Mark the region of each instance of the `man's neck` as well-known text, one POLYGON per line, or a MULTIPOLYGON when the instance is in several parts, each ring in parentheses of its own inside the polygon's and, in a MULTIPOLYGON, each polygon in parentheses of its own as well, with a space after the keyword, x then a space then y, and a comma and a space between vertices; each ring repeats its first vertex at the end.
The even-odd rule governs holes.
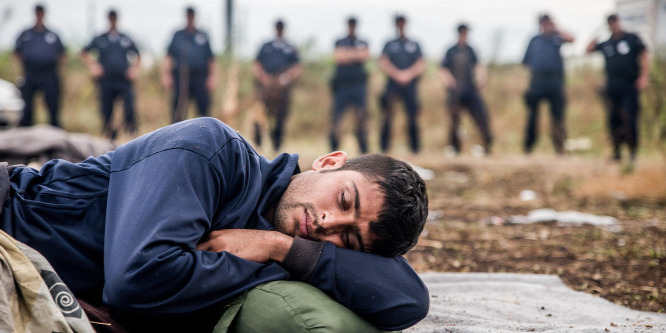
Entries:
POLYGON ((625 32, 621 30, 616 31, 618 32, 613 32, 611 35, 611 39, 617 40, 615 39, 620 39, 624 36, 625 32))
POLYGON ((47 30, 43 22, 37 22, 33 28, 34 30, 42 32, 47 30))

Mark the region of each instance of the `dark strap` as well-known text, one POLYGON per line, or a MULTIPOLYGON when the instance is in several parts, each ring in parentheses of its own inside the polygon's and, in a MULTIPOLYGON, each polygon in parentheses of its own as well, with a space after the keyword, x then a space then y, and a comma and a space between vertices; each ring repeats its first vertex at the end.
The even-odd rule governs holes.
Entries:
POLYGON ((10 184, 9 180, 8 163, 6 162, 0 162, 0 216, 2 213, 2 206, 4 206, 5 200, 9 197, 10 184))

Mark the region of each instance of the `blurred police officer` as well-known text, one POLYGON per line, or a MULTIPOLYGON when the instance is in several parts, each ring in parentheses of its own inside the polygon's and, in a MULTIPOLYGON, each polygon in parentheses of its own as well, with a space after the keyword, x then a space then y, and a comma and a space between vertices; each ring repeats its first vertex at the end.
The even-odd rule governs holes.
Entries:
POLYGON ((532 38, 529 43, 522 63, 531 70, 531 79, 529 88, 525 95, 525 99, 529 112, 524 147, 526 153, 531 153, 537 138, 538 118, 538 112, 539 102, 544 99, 550 103, 551 116, 552 140, 558 154, 564 154, 564 143, 566 135, 565 128, 565 112, 566 100, 564 88, 564 70, 563 59, 560 52, 561 44, 574 41, 574 36, 559 31, 548 14, 539 16, 540 34, 532 38))
MULTIPOLYGON (((284 23, 281 19, 275 23, 276 38, 263 44, 257 55, 253 66, 253 70, 258 86, 261 98, 266 108, 266 112, 270 122, 274 122, 271 132, 271 137, 274 150, 278 151, 282 141, 285 122, 289 112, 290 102, 290 92, 294 82, 300 75, 302 71, 297 49, 284 39, 284 23)), ((260 123, 255 123, 255 142, 261 146, 261 127, 260 123)))
POLYGON ((449 138, 449 144, 454 148, 456 155, 461 149, 461 142, 458 129, 460 125, 461 106, 467 108, 478 128, 482 137, 486 154, 490 153, 492 140, 487 109, 477 87, 485 86, 487 76, 485 67, 479 64, 475 51, 467 44, 468 25, 462 24, 457 27, 458 37, 457 43, 448 49, 440 65, 440 74, 448 90, 448 98, 447 103, 451 118, 449 138))
POLYGON ((65 61, 65 49, 58 35, 45 27, 44 22, 45 8, 41 5, 37 5, 34 10, 36 18, 36 25, 22 32, 17 39, 14 51, 16 57, 23 67, 24 75, 24 80, 20 87, 21 92, 25 102, 22 119, 19 126, 30 126, 33 122, 33 96, 38 91, 42 91, 50 116, 50 123, 54 126, 60 126, 59 118, 60 86, 58 70, 59 65, 65 61))
POLYGON ((88 68, 92 76, 97 82, 99 88, 101 113, 104 120, 104 135, 113 139, 117 134, 117 129, 111 124, 114 102, 118 97, 122 97, 124 106, 124 118, 125 128, 132 136, 136 135, 137 129, 135 111, 135 100, 133 88, 133 83, 140 72, 140 57, 138 49, 130 37, 118 31, 117 26, 117 14, 116 10, 108 11, 109 31, 94 38, 81 52, 80 56, 88 68), (90 52, 98 52, 98 57, 97 61, 90 56, 90 52))
POLYGON ((209 114, 210 94, 216 87, 216 71, 215 62, 207 34, 195 27, 195 10, 189 6, 186 10, 186 28, 175 33, 168 48, 167 54, 162 65, 162 84, 167 89, 173 89, 172 111, 172 121, 177 122, 185 119, 190 98, 194 97, 197 104, 199 116, 205 116, 209 114))
POLYGON ((640 107, 639 100, 639 91, 645 89, 649 84, 650 61, 647 48, 640 38, 635 34, 623 31, 617 15, 610 15, 607 20, 611 36, 608 40, 600 43, 595 40, 591 41, 587 48, 587 52, 601 51, 606 61, 605 69, 607 78, 606 91, 606 97, 609 105, 608 120, 609 130, 614 151, 612 156, 616 160, 621 160, 621 145, 624 141, 628 146, 630 151, 630 158, 633 162, 637 152, 639 135, 638 130, 638 119, 640 107))
POLYGON ((363 155, 368 152, 366 125, 367 119, 366 96, 366 88, 367 74, 364 68, 364 63, 370 56, 367 42, 357 38, 356 33, 357 20, 352 17, 347 20, 348 32, 347 36, 335 42, 334 57, 336 65, 336 70, 331 82, 334 98, 331 126, 329 135, 332 152, 338 150, 340 138, 340 122, 347 106, 354 106, 356 115, 356 133, 360 151, 363 155))
POLYGON ((419 104, 417 94, 417 82, 419 77, 425 69, 425 64, 419 44, 407 38, 404 31, 406 22, 405 17, 398 15, 395 19, 398 37, 385 44, 379 62, 380 68, 387 74, 388 78, 385 90, 380 98, 380 105, 383 116, 383 123, 380 141, 382 151, 385 152, 389 149, 393 114, 392 105, 396 98, 401 98, 404 102, 408 120, 408 131, 410 139, 410 147, 412 152, 417 153, 420 149, 418 120, 419 104))

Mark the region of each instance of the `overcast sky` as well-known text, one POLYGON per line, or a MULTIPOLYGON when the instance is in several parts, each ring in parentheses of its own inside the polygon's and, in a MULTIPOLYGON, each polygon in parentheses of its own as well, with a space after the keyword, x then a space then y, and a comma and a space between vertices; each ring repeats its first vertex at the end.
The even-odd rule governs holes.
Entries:
MULTIPOLYGON (((615 10, 615 0, 412 0, 338 0, 334 1, 290 0, 235 0, 235 34, 237 38, 237 54, 244 57, 253 57, 261 43, 273 37, 273 22, 280 17, 286 21, 286 37, 300 48, 310 41, 311 47, 305 56, 315 57, 332 51, 334 41, 345 34, 345 19, 352 14, 359 19, 358 34, 369 41, 372 53, 378 56, 384 43, 394 37, 393 18, 397 12, 407 15, 407 35, 420 43, 425 55, 434 60, 441 58, 446 47, 455 42, 455 27, 461 21, 471 26, 470 41, 485 62, 494 56, 501 61, 520 61, 529 38, 538 31, 537 16, 544 11, 550 13, 560 29, 574 34, 577 39, 574 44, 563 49, 564 56, 581 54, 590 39, 605 29, 605 17, 615 10)), ((144 53, 162 57, 173 32, 184 27, 184 8, 190 4, 197 9, 197 24, 211 35, 214 52, 221 52, 223 45, 225 0, 201 0, 42 0, 47 10, 47 25, 59 34, 71 51, 77 51, 96 33, 101 33, 107 28, 106 13, 111 7, 119 11, 119 27, 134 39, 144 53)), ((0 49, 10 49, 20 31, 34 24, 33 6, 39 1, 0 0, 0 49)))

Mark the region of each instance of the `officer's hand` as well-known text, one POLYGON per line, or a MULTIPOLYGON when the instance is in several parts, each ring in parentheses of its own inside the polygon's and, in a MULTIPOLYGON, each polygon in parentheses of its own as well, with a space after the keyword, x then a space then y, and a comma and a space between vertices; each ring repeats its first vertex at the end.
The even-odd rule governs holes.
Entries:
POLYGON ((397 83, 403 86, 404 86, 408 85, 411 81, 413 77, 411 76, 409 72, 405 71, 401 71, 397 73, 396 72, 395 80, 397 83))
POLYGON ((196 250, 219 252, 225 251, 239 257, 250 261, 259 262, 276 261, 281 263, 284 259, 293 242, 293 238, 284 234, 275 231, 234 229, 212 231, 209 237, 197 245, 196 250))
POLYGON ((211 92, 215 90, 217 85, 217 81, 215 75, 211 75, 213 74, 209 75, 206 81, 206 86, 208 91, 211 92))
POLYGON ((636 81, 636 88, 639 90, 643 90, 649 87, 649 76, 647 75, 641 75, 636 81))
POLYGON ((133 67, 128 68, 126 72, 126 75, 127 79, 131 81, 135 81, 138 76, 139 72, 139 70, 137 67, 131 66, 133 67))
POLYGON ((171 76, 167 74, 163 75, 161 75, 161 83, 164 88, 168 90, 172 88, 173 84, 173 80, 171 76))
POLYGON ((95 63, 97 64, 93 64, 90 69, 91 75, 94 79, 98 79, 102 77, 104 73, 103 67, 99 64, 95 63))

